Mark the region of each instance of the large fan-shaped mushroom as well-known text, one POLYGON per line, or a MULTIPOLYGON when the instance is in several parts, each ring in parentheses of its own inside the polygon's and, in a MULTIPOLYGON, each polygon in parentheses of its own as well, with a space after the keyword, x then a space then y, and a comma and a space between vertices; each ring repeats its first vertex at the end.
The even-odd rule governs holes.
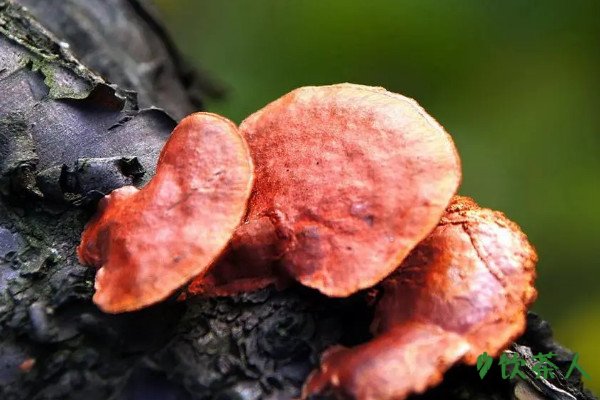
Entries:
MULTIPOLYGON (((236 240, 238 248, 258 247, 269 250, 262 261, 266 263, 274 262, 295 279, 330 296, 346 296, 377 283, 394 270, 415 245, 427 236, 436 225, 459 184, 461 174, 459 158, 451 138, 415 101, 383 89, 351 84, 296 89, 250 116, 239 127, 248 142, 256 168, 256 179, 246 223, 254 227, 240 232, 236 240), (273 230, 274 243, 257 243, 253 235, 257 227, 273 230)), ((271 280, 265 279, 263 267, 254 273, 252 264, 241 264, 235 274, 230 264, 217 265, 207 278, 209 282, 228 281, 227 289, 218 293, 232 293, 239 289, 257 288, 271 280), (230 279, 221 279, 221 275, 233 278, 237 275, 243 278, 239 285, 230 279)), ((207 292, 204 278, 199 278, 191 288, 191 292, 207 292)))

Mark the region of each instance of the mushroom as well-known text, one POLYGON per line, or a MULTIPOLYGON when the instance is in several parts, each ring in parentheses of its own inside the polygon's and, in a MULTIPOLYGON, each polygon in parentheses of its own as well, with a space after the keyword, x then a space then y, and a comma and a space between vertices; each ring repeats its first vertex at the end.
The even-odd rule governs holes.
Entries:
POLYGON ((331 391, 358 399, 405 399, 410 393, 421 393, 427 388, 440 382, 445 371, 458 361, 474 365, 479 355, 486 351, 490 356, 496 356, 524 331, 526 311, 537 295, 534 288, 536 253, 519 227, 499 212, 481 208, 469 198, 456 196, 449 206, 445 215, 432 233, 414 249, 399 268, 381 284, 383 295, 377 305, 371 329, 375 339, 351 349, 337 347, 327 351, 318 370, 313 372, 305 384, 303 392, 304 397, 321 392, 331 391))
POLYGON ((99 268, 96 276, 94 302, 104 311, 114 313, 136 310, 165 298, 193 277, 204 273, 222 252, 245 213, 253 181, 253 166, 246 143, 232 122, 222 117, 207 113, 196 113, 185 118, 177 126, 161 152, 154 178, 141 191, 132 186, 118 188, 101 200, 97 214, 86 226, 77 252, 81 262, 99 268))
POLYGON ((237 272, 228 263, 216 265, 208 276, 198 278, 189 290, 193 293, 211 293, 207 288, 217 282, 231 282, 214 293, 230 294, 240 289, 258 288, 287 275, 329 296, 342 297, 377 283, 394 270, 410 251, 434 229, 461 181, 460 161, 450 135, 413 100, 380 88, 349 84, 299 88, 271 103, 242 122, 239 129, 248 142, 256 168, 256 180, 246 219, 251 228, 241 230, 233 242, 239 248, 269 249, 262 258, 263 265, 240 265, 237 272), (257 227, 272 229, 272 242, 257 243, 253 235, 257 227), (244 282, 232 282, 240 273, 244 282))

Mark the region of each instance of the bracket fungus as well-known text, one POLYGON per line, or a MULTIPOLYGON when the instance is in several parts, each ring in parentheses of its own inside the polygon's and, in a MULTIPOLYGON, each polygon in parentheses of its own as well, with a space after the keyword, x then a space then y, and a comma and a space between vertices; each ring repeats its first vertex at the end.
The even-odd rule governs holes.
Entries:
POLYGON ((230 121, 212 114, 196 113, 180 122, 160 155, 155 178, 141 190, 128 186, 116 190, 102 200, 96 217, 87 225, 77 252, 81 261, 99 267, 94 300, 105 312, 131 311, 161 300, 194 277, 187 289, 191 295, 220 296, 255 290, 272 283, 281 286, 294 279, 329 296, 342 297, 375 285, 382 291, 371 326, 373 340, 351 349, 336 346, 325 353, 319 369, 312 373, 303 387, 303 398, 326 392, 359 399, 403 399, 438 383, 447 369, 459 361, 474 365, 482 352, 495 356, 524 330, 526 311, 537 295, 534 287, 536 254, 519 227, 501 213, 479 207, 473 200, 455 194, 461 179, 460 160, 449 134, 413 100, 380 88, 349 84, 296 89, 245 119, 238 130, 230 121))
POLYGON ((524 331, 527 308, 537 296, 534 288, 536 253, 518 226, 506 218, 502 213, 480 208, 470 199, 456 196, 434 231, 416 247, 395 272, 381 283, 383 294, 377 305, 371 330, 375 338, 365 344, 349 349, 338 347, 328 350, 323 357, 320 368, 312 373, 304 387, 304 396, 328 391, 359 399, 403 399, 412 393, 419 393, 441 381, 443 373, 456 362, 461 361, 474 365, 481 352, 496 356, 524 331))
POLYGON ((245 214, 253 180, 253 166, 246 143, 232 122, 222 117, 207 113, 196 113, 185 118, 176 127, 160 154, 155 177, 141 190, 129 185, 116 190, 101 200, 96 216, 86 226, 77 253, 82 263, 99 267, 96 277, 94 301, 103 311, 115 313, 135 310, 164 299, 190 279, 205 272, 224 249, 245 214))
MULTIPOLYGON (((461 177, 460 161, 451 138, 438 123, 413 100, 380 88, 349 84, 298 88, 266 106, 243 121, 239 129, 248 142, 255 165, 256 180, 246 219, 247 224, 267 220, 275 229, 275 240, 272 261, 300 283, 316 289, 329 296, 342 297, 377 283, 394 270, 409 252, 434 229, 457 188, 461 177)), ((259 269, 254 281, 255 289, 269 281, 259 269)), ((239 243, 252 242, 253 238, 241 234, 239 243)), ((202 285, 202 279, 190 288, 193 294, 202 285)), ((220 265, 210 272, 213 276, 221 274, 220 265)), ((249 288, 247 283, 229 288, 249 288)))

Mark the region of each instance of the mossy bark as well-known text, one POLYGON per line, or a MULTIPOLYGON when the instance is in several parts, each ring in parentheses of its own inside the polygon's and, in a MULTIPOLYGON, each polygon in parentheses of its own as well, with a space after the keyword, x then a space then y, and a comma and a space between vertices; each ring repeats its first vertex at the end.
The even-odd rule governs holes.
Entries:
MULTIPOLYGON (((220 93, 213 85, 187 70, 146 2, 135 0, 21 0, 42 23, 13 2, 0 1, 0 399, 282 399, 294 397, 325 347, 334 344, 352 345, 368 339, 370 311, 362 293, 344 300, 327 299, 315 292, 297 287, 280 293, 270 289, 238 297, 206 300, 199 298, 181 302, 171 299, 149 309, 121 315, 106 315, 92 304, 94 270, 80 266, 74 253, 79 237, 100 196, 126 184, 143 185, 152 174, 158 153, 176 120, 199 107, 204 96, 220 93)), ((474 368, 457 367, 449 373, 443 385, 418 398, 473 399, 510 399, 516 382, 493 377, 483 383, 474 368)), ((555 346, 543 324, 533 317, 523 343, 536 351, 555 349, 567 363, 571 354, 555 346)), ((581 399, 577 375, 561 387, 581 399)))

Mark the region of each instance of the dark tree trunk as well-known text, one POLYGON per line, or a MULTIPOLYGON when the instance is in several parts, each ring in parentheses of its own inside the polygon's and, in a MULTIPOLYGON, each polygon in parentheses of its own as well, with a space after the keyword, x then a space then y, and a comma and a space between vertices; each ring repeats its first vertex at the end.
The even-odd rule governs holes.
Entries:
MULTIPOLYGON (((367 339, 370 311, 361 294, 342 300, 331 300, 307 289, 293 288, 280 293, 270 289, 238 297, 180 302, 173 299, 146 310, 120 315, 105 315, 91 303, 94 271, 79 265, 74 252, 81 232, 99 197, 124 184, 142 185, 152 175, 157 155, 177 119, 199 108, 202 98, 220 91, 185 67, 149 6, 140 0, 21 0, 44 26, 12 2, 0 1, 0 399, 232 399, 289 398, 294 397, 325 347, 337 343, 352 345, 367 339)), ((482 382, 473 368, 457 367, 449 373, 444 384, 422 398, 469 399, 510 399, 515 383, 492 377, 482 382)), ((555 346, 543 324, 534 317, 524 343, 537 351, 558 350, 566 363, 571 354, 555 346)), ((580 398, 590 398, 579 392, 577 375, 561 386, 580 398)))
POLYGON ((201 108, 203 99, 207 96, 214 97, 222 95, 222 90, 211 81, 193 71, 182 59, 156 17, 154 8, 150 2, 142 0, 17 0, 16 2, 27 7, 34 16, 61 41, 68 43, 72 52, 85 66, 93 70, 105 79, 120 86, 121 89, 136 91, 140 108, 160 107, 177 120, 188 114, 201 108))

